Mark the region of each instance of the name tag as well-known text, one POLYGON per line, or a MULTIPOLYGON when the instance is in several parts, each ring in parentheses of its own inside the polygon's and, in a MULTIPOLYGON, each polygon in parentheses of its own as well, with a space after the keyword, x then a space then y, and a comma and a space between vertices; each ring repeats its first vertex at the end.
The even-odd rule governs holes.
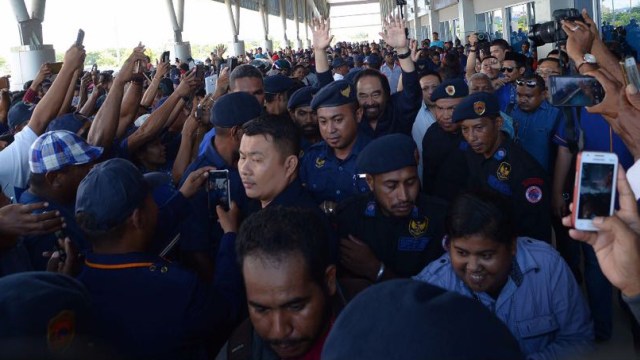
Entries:
POLYGON ((400 237, 398 240, 398 250, 400 251, 415 252, 419 252, 424 251, 430 240, 430 238, 422 237, 418 238, 408 237, 400 237))

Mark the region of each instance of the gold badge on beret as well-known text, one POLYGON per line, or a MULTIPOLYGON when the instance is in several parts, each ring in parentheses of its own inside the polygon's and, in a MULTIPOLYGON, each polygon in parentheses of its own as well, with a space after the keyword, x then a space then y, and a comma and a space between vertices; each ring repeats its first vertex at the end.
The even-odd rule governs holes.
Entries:
POLYGON ((341 93, 344 97, 348 98, 350 94, 351 90, 351 88, 349 85, 348 87, 341 91, 341 93))
POLYGON ((486 111, 486 107, 485 102, 481 101, 478 101, 473 104, 474 108, 474 112, 478 115, 483 115, 486 111))
POLYGON ((456 90, 454 85, 449 85, 445 88, 445 92, 450 96, 454 96, 456 90))

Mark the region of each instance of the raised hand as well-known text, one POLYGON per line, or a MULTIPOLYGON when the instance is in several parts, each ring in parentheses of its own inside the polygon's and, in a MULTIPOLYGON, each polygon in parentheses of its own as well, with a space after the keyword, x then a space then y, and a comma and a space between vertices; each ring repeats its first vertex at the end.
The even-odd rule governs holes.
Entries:
POLYGON ((406 36, 405 30, 406 26, 406 22, 398 16, 394 17, 393 16, 385 19, 383 26, 384 31, 378 34, 384 39, 385 43, 391 46, 398 51, 399 49, 404 50, 408 50, 408 40, 406 36))
POLYGON ((188 96, 195 90, 199 83, 199 79, 196 78, 195 73, 196 73, 195 68, 191 71, 190 71, 184 75, 175 91, 179 96, 183 97, 188 96))
POLYGON ((321 18, 314 18, 312 22, 313 48, 317 50, 324 50, 329 47, 334 37, 330 33, 330 20, 321 18))
POLYGON ((411 58, 414 63, 417 62, 421 54, 422 50, 417 50, 417 46, 418 42, 415 40, 411 40, 410 43, 411 54, 411 58))
POLYGON ((36 235, 50 233, 61 229, 64 225, 64 220, 58 211, 49 211, 34 215, 33 211, 44 209, 48 207, 48 203, 41 202, 30 204, 12 204, 0 208, 0 233, 11 235, 36 235))
POLYGON ((74 44, 66 51, 63 62, 63 68, 71 69, 74 71, 79 68, 83 67, 86 54, 83 46, 77 46, 74 44))

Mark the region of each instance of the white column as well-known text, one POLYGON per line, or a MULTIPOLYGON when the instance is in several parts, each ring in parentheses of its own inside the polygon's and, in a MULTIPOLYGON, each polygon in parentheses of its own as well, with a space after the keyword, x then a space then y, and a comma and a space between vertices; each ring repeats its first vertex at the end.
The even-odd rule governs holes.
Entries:
POLYGON ((279 0, 279 5, 281 21, 282 21, 283 33, 283 43, 282 47, 285 48, 289 45, 289 43, 286 31, 287 30, 286 21, 286 0, 279 0))
POLYGON ((458 4, 459 23, 460 29, 460 36, 463 37, 459 40, 464 44, 466 33, 469 32, 469 33, 477 30, 475 14, 473 0, 460 0, 458 4))

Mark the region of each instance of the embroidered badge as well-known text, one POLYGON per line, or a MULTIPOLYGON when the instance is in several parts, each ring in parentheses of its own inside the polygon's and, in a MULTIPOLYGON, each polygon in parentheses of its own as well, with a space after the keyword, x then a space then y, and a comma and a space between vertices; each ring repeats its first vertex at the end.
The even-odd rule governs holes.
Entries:
POLYGON ((315 166, 317 168, 322 168, 325 164, 325 159, 318 157, 317 159, 316 157, 315 166))
POLYGON ((429 224, 429 220, 426 216, 424 219, 411 219, 409 223, 409 232, 412 236, 416 238, 426 233, 429 224))
POLYGON ((348 87, 341 91, 341 93, 344 97, 348 98, 350 94, 351 90, 351 88, 349 85, 348 87))
POLYGON ((531 186, 526 189, 525 196, 528 202, 535 204, 541 201, 543 195, 542 191, 540 187, 533 185, 535 186, 531 186))
POLYGON ((372 217, 374 217, 376 213, 376 205, 375 201, 370 201, 367 205, 365 209, 365 216, 372 217))
POLYGON ((498 179, 502 181, 505 181, 509 179, 510 174, 511 170, 511 166, 510 164, 506 162, 502 162, 499 166, 496 174, 498 179))
POLYGON ((430 241, 430 238, 424 237, 417 238, 405 237, 400 237, 398 240, 398 251, 415 252, 419 252, 424 251, 430 241))
POLYGON ((74 312, 69 310, 64 310, 50 320, 47 329, 47 341, 49 349, 53 351, 62 351, 68 348, 72 343, 75 335, 76 321, 74 312))
POLYGON ((451 85, 450 85, 445 88, 445 92, 450 96, 454 96, 456 91, 455 86, 451 85))
POLYGON ((476 114, 481 116, 482 115, 486 112, 486 107, 485 102, 481 101, 476 101, 478 102, 474 102, 473 107, 474 105, 474 111, 476 114))

